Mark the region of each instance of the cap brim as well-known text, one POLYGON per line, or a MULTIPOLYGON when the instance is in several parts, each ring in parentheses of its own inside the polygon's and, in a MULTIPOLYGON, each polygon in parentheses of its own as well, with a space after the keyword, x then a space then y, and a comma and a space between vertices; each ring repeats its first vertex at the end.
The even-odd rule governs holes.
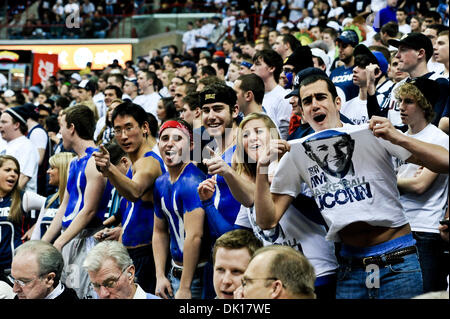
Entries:
POLYGON ((287 99, 293 96, 298 96, 299 94, 299 89, 295 89, 293 90, 283 98, 287 99))
POLYGON ((388 44, 394 47, 398 48, 400 46, 401 42, 400 40, 393 39, 389 39, 388 42, 388 44))

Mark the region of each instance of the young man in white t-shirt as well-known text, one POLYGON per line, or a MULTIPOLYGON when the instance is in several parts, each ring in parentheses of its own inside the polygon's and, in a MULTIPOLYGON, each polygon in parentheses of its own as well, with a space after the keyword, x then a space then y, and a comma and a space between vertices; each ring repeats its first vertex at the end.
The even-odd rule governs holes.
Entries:
MULTIPOLYGON (((405 163, 398 168, 397 182, 401 195, 400 200, 412 229, 413 235, 416 240, 419 253, 424 285, 424 293, 445 290, 447 286, 446 278, 448 274, 448 260, 445 256, 446 244, 441 238, 439 232, 439 221, 444 218, 448 197, 448 185, 449 179, 448 174, 437 174, 426 168, 420 171, 418 165, 405 163)), ((403 124, 408 125, 408 131, 404 134, 425 142, 437 144, 449 150, 449 136, 432 124, 433 112, 432 106, 437 97, 434 92, 439 90, 438 84, 430 79, 418 78, 413 82, 403 84, 396 94, 400 101, 400 110, 403 124)))
POLYGON ((265 91, 263 102, 263 106, 269 116, 274 122, 279 130, 281 138, 286 139, 288 135, 289 123, 292 111, 292 107, 284 97, 290 92, 282 88, 278 83, 282 69, 283 63, 281 56, 273 50, 261 50, 256 53, 253 58, 254 63, 250 70, 263 79, 264 83, 265 91))
POLYGON ((258 160, 255 196, 255 207, 257 223, 264 229, 273 227, 279 220, 300 191, 302 182, 306 182, 311 189, 329 229, 327 239, 342 242, 341 257, 337 288, 337 298, 410 298, 422 293, 422 278, 414 238, 399 199, 395 174, 392 162, 392 156, 427 167, 437 172, 447 172, 449 166, 448 151, 439 146, 419 141, 402 134, 394 128, 388 119, 375 116, 371 118, 369 125, 342 125, 339 114, 341 102, 334 85, 320 69, 309 68, 300 72, 299 104, 301 104, 304 119, 309 123, 316 133, 290 143, 280 140, 273 142, 267 153, 258 160), (335 138, 348 134, 355 142, 354 148, 345 143, 317 145, 321 141, 335 138), (282 156, 270 187, 266 172, 269 164, 282 156), (333 169, 343 174, 334 176, 324 169, 326 161, 328 166, 345 167, 351 158, 352 170, 333 169), (315 146, 308 151, 306 145, 315 142, 315 146))
POLYGON ((26 137, 27 129, 26 118, 28 111, 22 106, 9 108, 2 112, 0 119, 0 132, 2 137, 7 143, 6 148, 0 152, 1 154, 10 155, 15 157, 19 161, 20 167, 19 187, 22 189, 37 192, 37 177, 39 161, 39 154, 35 145, 26 137))
POLYGON ((157 119, 157 113, 156 113, 158 101, 162 98, 155 87, 156 83, 157 75, 153 72, 144 70, 138 73, 138 80, 137 80, 139 88, 141 94, 134 98, 133 102, 143 107, 146 112, 153 114, 157 119))

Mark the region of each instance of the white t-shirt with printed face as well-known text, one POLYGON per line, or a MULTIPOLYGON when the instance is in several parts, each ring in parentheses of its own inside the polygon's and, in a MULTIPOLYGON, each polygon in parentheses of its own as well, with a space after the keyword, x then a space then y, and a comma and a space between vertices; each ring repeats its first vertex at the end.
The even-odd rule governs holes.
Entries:
POLYGON ((290 141, 291 150, 282 157, 279 164, 271 185, 271 192, 277 194, 284 194, 295 198, 301 191, 301 185, 304 181, 312 191, 318 206, 329 228, 326 239, 340 242, 338 232, 348 225, 358 221, 367 223, 373 226, 393 227, 399 227, 408 223, 399 199, 399 195, 392 157, 396 157, 404 161, 410 157, 411 153, 405 149, 380 138, 376 138, 366 124, 362 125, 344 125, 344 127, 318 132, 301 139, 290 141), (302 143, 308 139, 311 150, 308 155, 302 143), (350 135, 350 139, 342 137, 343 132, 350 135))
MULTIPOLYGON (((447 203, 448 187, 449 178, 448 174, 439 174, 432 184, 423 194, 407 193, 401 195, 400 200, 404 208, 407 217, 413 231, 439 233, 439 220, 443 219, 447 203)), ((423 130, 413 135, 405 134, 422 141, 443 146, 444 148, 449 149, 449 138, 445 133, 432 124, 428 124, 423 130)), ((398 177, 405 178, 409 178, 413 177, 419 167, 418 165, 407 163, 400 166, 398 170, 398 177)))

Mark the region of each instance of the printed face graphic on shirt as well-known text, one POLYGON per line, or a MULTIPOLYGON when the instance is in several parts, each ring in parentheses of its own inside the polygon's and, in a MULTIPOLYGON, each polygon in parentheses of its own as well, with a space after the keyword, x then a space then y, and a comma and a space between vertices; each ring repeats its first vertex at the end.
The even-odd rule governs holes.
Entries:
POLYGON ((347 134, 343 133, 339 133, 339 135, 325 138, 310 140, 303 142, 307 155, 314 161, 329 175, 340 178, 344 177, 349 173, 353 173, 353 168, 352 157, 354 149, 354 140, 347 134))

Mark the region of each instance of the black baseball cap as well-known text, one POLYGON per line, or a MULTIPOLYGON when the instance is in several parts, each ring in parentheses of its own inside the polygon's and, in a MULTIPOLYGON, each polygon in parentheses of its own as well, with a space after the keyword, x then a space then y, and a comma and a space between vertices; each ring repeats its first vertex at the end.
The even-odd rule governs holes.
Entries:
POLYGON ((285 60, 284 65, 293 65, 294 67, 294 72, 297 73, 304 69, 308 68, 313 66, 312 54, 311 49, 309 46, 300 46, 285 60))
POLYGON ((432 57, 433 53, 433 46, 431 41, 428 37, 421 33, 416 32, 412 32, 403 36, 400 40, 392 39, 388 40, 388 44, 393 46, 397 48, 401 45, 403 45, 416 50, 424 49, 426 53, 426 57, 427 61, 432 57))
POLYGON ((439 96, 437 93, 440 89, 438 84, 434 81, 427 78, 422 77, 418 77, 418 78, 413 79, 406 82, 412 84, 417 87, 422 94, 428 101, 431 105, 431 106, 435 107, 434 106, 438 100, 439 96))
POLYGON ((314 75, 318 75, 323 76, 328 78, 328 75, 321 69, 313 67, 309 67, 302 70, 297 74, 296 75, 293 82, 293 89, 289 94, 285 96, 285 99, 289 98, 295 95, 299 96, 299 92, 300 84, 303 80, 309 77, 314 75))

